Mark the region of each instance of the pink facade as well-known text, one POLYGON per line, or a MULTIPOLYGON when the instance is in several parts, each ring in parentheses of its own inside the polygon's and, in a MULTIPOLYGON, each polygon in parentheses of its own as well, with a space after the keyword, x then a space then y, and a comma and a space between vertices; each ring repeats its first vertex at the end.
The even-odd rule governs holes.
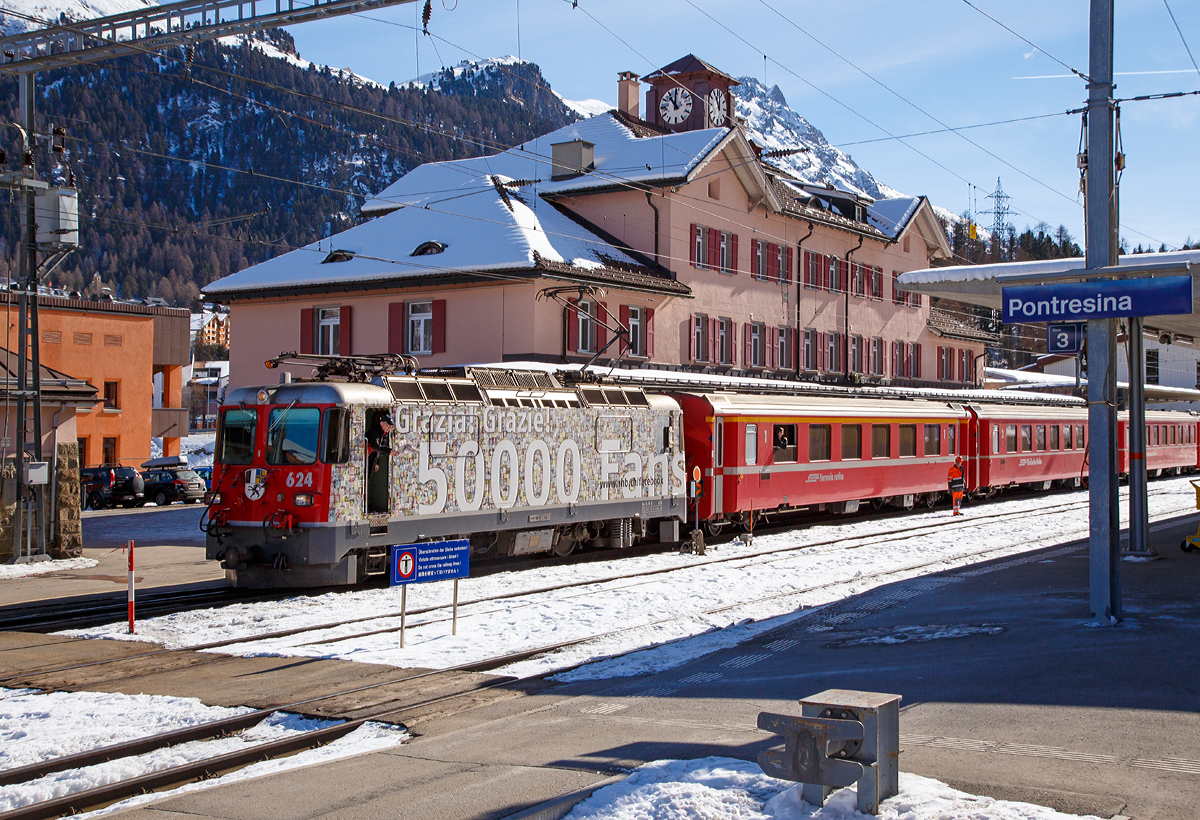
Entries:
MULTIPOLYGON (((347 283, 328 296, 281 289, 225 297, 231 304, 231 385, 268 381, 262 362, 284 351, 412 354, 428 368, 497 361, 581 362, 589 360, 623 326, 633 342, 612 344, 598 360, 733 372, 924 384, 973 382, 983 339, 931 323, 929 302, 894 290, 895 274, 928 267, 949 252, 945 236, 925 199, 889 200, 891 211, 852 193, 816 188, 761 162, 739 126, 704 131, 714 137, 680 179, 589 187, 586 172, 538 191, 540 209, 555 209, 595 234, 599 263, 580 264, 564 252, 562 262, 546 261, 552 250, 533 251, 526 271, 474 273, 466 268, 453 284, 415 277, 359 286, 347 283), (566 287, 578 279, 580 287, 566 305, 538 294, 543 288, 566 287), (628 267, 606 261, 620 254, 641 260, 634 276, 628 267), (880 214, 900 214, 892 226, 880 214)), ((549 147, 619 130, 624 141, 596 145, 595 171, 632 164, 620 152, 656 137, 649 124, 612 112, 542 139, 549 147)), ((380 220, 416 218, 416 208, 387 212, 380 220)))

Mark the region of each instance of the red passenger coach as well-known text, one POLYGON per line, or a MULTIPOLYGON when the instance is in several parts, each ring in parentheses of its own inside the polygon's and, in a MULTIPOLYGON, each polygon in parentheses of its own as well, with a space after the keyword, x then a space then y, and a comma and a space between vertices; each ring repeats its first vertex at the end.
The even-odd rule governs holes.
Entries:
MULTIPOLYGON (((1177 474, 1184 468, 1196 467, 1197 463, 1197 417, 1175 411, 1160 411, 1146 411, 1145 457, 1147 473, 1151 477, 1167 474, 1177 474)), ((1120 422, 1120 439, 1119 469, 1122 474, 1128 473, 1128 417, 1123 413, 1120 422)))
POLYGON ((1041 406, 1017 406, 972 404, 967 406, 972 418, 967 480, 968 492, 987 495, 1008 486, 1039 486, 1047 490, 1052 486, 1079 486, 1086 475, 1087 414, 1084 408, 1041 406))
POLYGON ((970 416, 961 406, 932 401, 716 393, 708 394, 672 394, 683 408, 685 443, 689 472, 697 466, 701 468, 703 496, 699 500, 699 516, 713 532, 729 522, 749 526, 751 515, 802 509, 818 509, 846 512, 857 511, 860 502, 869 500, 876 508, 888 505, 910 508, 919 502, 932 506, 946 489, 948 468, 959 453, 959 443, 970 416))

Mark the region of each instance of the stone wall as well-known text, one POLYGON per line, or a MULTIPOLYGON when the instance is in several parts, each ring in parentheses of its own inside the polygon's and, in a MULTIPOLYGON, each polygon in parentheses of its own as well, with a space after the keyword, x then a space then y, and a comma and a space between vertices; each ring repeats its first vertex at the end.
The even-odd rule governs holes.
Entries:
MULTIPOLYGON (((77 445, 74 441, 59 443, 57 447, 58 464, 55 473, 56 488, 54 503, 58 513, 52 516, 54 526, 47 549, 53 558, 79 557, 82 553, 81 502, 78 451, 77 445)), ((16 462, 8 458, 0 468, 2 479, 2 491, 0 495, 0 563, 7 563, 13 555, 13 548, 16 476, 16 462)), ((50 502, 50 486, 43 489, 47 506, 50 502)))

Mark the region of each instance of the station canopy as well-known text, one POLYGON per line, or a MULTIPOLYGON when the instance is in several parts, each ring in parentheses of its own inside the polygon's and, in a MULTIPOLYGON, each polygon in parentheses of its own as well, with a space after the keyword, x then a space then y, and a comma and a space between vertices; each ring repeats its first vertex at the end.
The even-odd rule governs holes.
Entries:
POLYGON ((1196 346, 1200 334, 1200 250, 1119 256, 1117 266, 1085 270, 1085 259, 1079 258, 941 267, 902 273, 896 283, 900 289, 997 309, 1001 309, 1001 289, 1006 286, 1080 282, 1095 278, 1120 279, 1191 275, 1193 282, 1193 313, 1189 314, 1144 317, 1144 334, 1160 338, 1164 342, 1196 346))

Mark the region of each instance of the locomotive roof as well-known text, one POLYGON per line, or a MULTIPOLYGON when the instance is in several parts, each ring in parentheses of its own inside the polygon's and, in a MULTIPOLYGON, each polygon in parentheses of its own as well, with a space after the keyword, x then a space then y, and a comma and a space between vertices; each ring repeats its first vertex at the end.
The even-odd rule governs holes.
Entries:
POLYGON ((244 404, 250 406, 258 404, 259 391, 266 391, 268 404, 344 404, 348 403, 390 405, 393 398, 388 390, 379 386, 356 382, 316 381, 302 381, 267 385, 232 388, 228 391, 224 403, 228 405, 244 404))

